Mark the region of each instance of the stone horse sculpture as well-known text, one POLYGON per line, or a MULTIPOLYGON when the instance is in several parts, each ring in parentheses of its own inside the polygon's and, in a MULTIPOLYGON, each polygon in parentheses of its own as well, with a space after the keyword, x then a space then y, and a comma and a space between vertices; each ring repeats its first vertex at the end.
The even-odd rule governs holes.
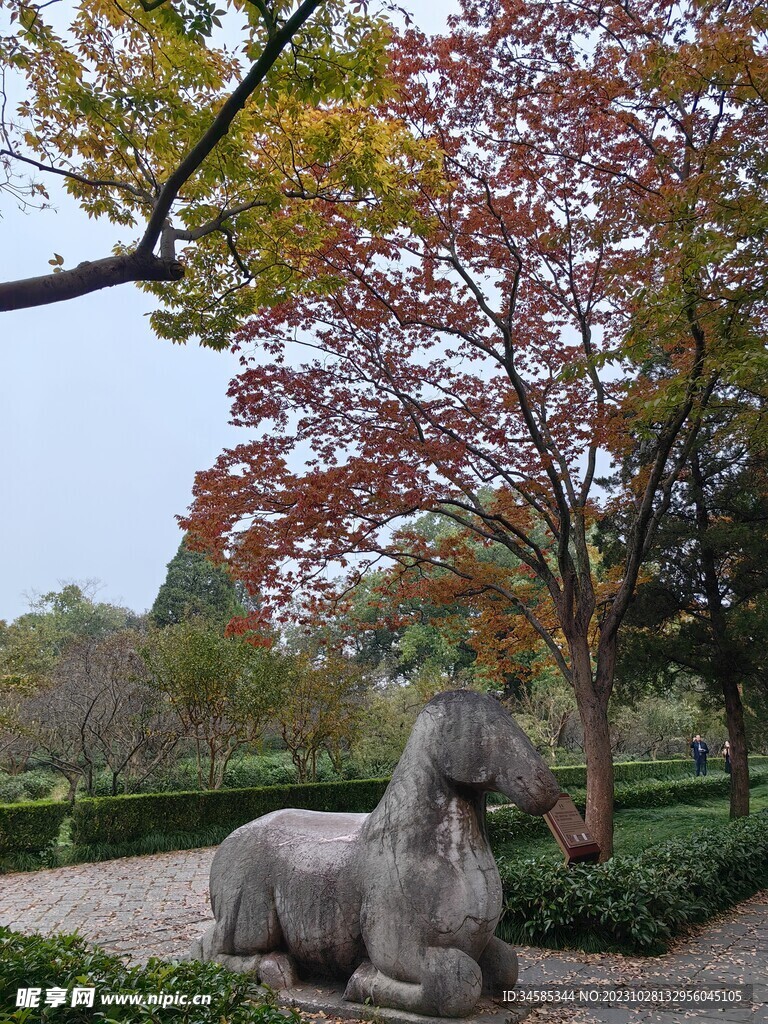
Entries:
POLYGON ((437 696, 422 710, 382 800, 371 814, 327 813, 288 809, 270 813, 234 831, 218 849, 211 868, 210 889, 215 922, 192 951, 195 958, 218 961, 237 970, 253 971, 274 989, 294 987, 298 970, 348 978, 344 999, 430 1015, 458 1017, 470 1014, 482 992, 497 998, 517 981, 517 958, 511 947, 493 935, 502 909, 501 881, 487 838, 484 820, 486 791, 500 791, 527 813, 542 815, 556 803, 560 787, 521 729, 493 697, 458 690, 437 696))

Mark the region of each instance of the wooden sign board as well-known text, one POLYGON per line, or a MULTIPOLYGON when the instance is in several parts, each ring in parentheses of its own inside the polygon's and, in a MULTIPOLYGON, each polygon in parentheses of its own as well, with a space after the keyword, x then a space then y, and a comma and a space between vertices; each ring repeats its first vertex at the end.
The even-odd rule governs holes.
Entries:
POLYGON ((567 863, 592 862, 599 860, 600 848, 589 831, 581 815, 568 794, 561 793, 556 804, 544 817, 554 837, 564 854, 567 863))

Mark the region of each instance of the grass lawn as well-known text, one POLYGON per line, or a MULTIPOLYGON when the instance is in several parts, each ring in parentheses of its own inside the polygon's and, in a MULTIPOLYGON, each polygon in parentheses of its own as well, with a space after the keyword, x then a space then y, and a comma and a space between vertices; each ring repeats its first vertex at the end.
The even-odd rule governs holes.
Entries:
MULTIPOLYGON (((724 825, 729 819, 729 799, 725 796, 707 798, 696 803, 681 803, 667 807, 618 810, 615 816, 615 854, 638 854, 648 848, 670 839, 686 839, 693 830, 708 826, 724 825)), ((562 861, 562 855, 553 837, 547 835, 540 838, 520 838, 513 843, 493 845, 496 855, 511 859, 545 856, 554 861, 562 861)), ((752 814, 768 809, 768 781, 752 788, 750 807, 752 814)))

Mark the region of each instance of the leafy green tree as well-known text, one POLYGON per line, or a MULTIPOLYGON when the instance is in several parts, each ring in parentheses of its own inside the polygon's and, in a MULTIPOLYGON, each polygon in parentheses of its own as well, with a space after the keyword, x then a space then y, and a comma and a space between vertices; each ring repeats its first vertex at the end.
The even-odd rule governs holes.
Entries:
POLYGON ((352 648, 356 663, 382 678, 411 680, 424 669, 442 671, 454 679, 471 677, 476 655, 470 644, 471 632, 470 609, 458 603, 448 608, 430 603, 428 595, 414 592, 413 579, 407 582, 392 572, 381 571, 365 577, 347 594, 344 606, 331 629, 352 648))
POLYGON ((201 553, 190 550, 183 539, 176 553, 168 564, 166 578, 159 590, 150 612, 150 619, 159 627, 177 625, 185 621, 198 621, 223 630, 232 617, 244 614, 245 610, 238 598, 237 589, 224 564, 215 565, 201 553))
POLYGON ((653 760, 673 754, 688 754, 691 736, 697 732, 712 736, 708 725, 704 724, 702 711, 696 694, 691 692, 679 692, 671 688, 664 694, 649 693, 632 702, 625 701, 618 695, 611 708, 611 727, 615 752, 619 758, 632 757, 641 757, 653 760))
MULTIPOLYGON (((768 565, 764 556, 768 545, 768 447, 765 443, 764 401, 731 388, 720 392, 691 451, 684 480, 675 493, 650 555, 647 577, 630 612, 627 634, 622 643, 620 677, 643 685, 656 680, 659 688, 668 689, 671 677, 681 673, 705 685, 722 700, 732 752, 731 816, 741 816, 749 813, 749 787, 744 699, 768 693, 768 680, 763 653, 768 642, 768 565)), ((621 526, 612 541, 621 543, 621 526)), ((610 542, 605 543, 608 558, 612 557, 610 542)))
POLYGON ((151 315, 156 333, 180 342, 193 335, 212 347, 228 346, 233 327, 247 314, 293 290, 294 270, 328 235, 328 204, 351 204, 372 228, 407 218, 413 207, 403 189, 422 150, 435 167, 436 147, 419 145, 398 121, 377 120, 367 105, 386 94, 385 48, 389 32, 384 18, 339 0, 232 0, 219 10, 213 0, 85 0, 74 8, 68 25, 55 4, 0 0, 10 25, 0 37, 0 71, 24 97, 14 109, 7 96, 0 109, 0 167, 6 194, 23 205, 48 205, 47 181, 59 179, 89 217, 105 218, 130 234, 110 255, 68 267, 66 254, 51 253, 47 275, 0 285, 0 311, 51 303, 127 282, 137 282, 159 297, 164 307, 151 315))
MULTIPOLYGON (((410 562, 406 542, 403 560, 389 568, 366 575, 343 597, 339 628, 354 646, 357 660, 387 678, 414 679, 422 673, 442 673, 457 686, 476 683, 515 692, 523 676, 529 676, 535 649, 542 647, 535 635, 518 639, 522 617, 514 609, 491 602, 474 583, 486 569, 516 572, 521 562, 501 544, 481 544, 467 531, 447 517, 435 513, 417 517, 407 529, 415 553, 418 546, 431 552, 434 565, 425 558, 420 565, 410 562), (444 543, 462 549, 463 557, 473 563, 472 580, 461 579, 439 564, 444 543)), ((489 488, 481 497, 488 502, 494 498, 489 488)), ((521 579, 520 583, 530 588, 530 581, 521 579)))
POLYGON ((257 742, 274 714, 285 688, 287 664, 281 655, 255 647, 242 637, 224 637, 217 631, 200 623, 181 623, 153 633, 143 651, 151 682, 165 697, 178 718, 180 735, 194 743, 200 788, 217 789, 222 785, 225 770, 233 754, 245 744, 257 742))
MULTIPOLYGON (((378 685, 369 691, 362 706, 359 728, 353 739, 351 754, 358 772, 368 777, 388 775, 393 770, 402 753, 418 714, 429 700, 441 692, 457 688, 457 681, 432 665, 425 665, 408 683, 392 682, 387 685, 378 685)), ((470 682, 466 688, 480 688, 470 682)))
POLYGON ((284 686, 274 714, 285 745, 297 770, 299 781, 316 781, 318 757, 323 750, 328 754, 335 768, 340 770, 342 757, 353 741, 359 725, 365 680, 360 668, 342 655, 332 651, 306 650, 292 657, 291 671, 284 679, 284 686))
POLYGON ((88 591, 94 589, 94 584, 67 583, 61 590, 44 594, 31 603, 30 610, 9 624, 3 623, 0 629, 0 675, 6 687, 14 686, 31 689, 48 679, 58 659, 69 642, 76 638, 101 639, 117 631, 139 625, 140 618, 127 609, 110 604, 95 601, 88 591))

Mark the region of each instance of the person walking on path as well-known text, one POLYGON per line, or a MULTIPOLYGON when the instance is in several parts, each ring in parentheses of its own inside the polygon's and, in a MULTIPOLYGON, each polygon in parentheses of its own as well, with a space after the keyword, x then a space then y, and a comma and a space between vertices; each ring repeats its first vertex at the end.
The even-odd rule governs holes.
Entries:
POLYGON ((695 774, 697 777, 701 775, 707 776, 707 758, 709 751, 706 742, 702 740, 700 735, 696 734, 691 744, 692 755, 694 759, 696 769, 695 774))
POLYGON ((728 740, 726 740, 723 746, 722 754, 724 759, 724 769, 726 773, 730 775, 732 773, 731 752, 730 744, 728 740))

